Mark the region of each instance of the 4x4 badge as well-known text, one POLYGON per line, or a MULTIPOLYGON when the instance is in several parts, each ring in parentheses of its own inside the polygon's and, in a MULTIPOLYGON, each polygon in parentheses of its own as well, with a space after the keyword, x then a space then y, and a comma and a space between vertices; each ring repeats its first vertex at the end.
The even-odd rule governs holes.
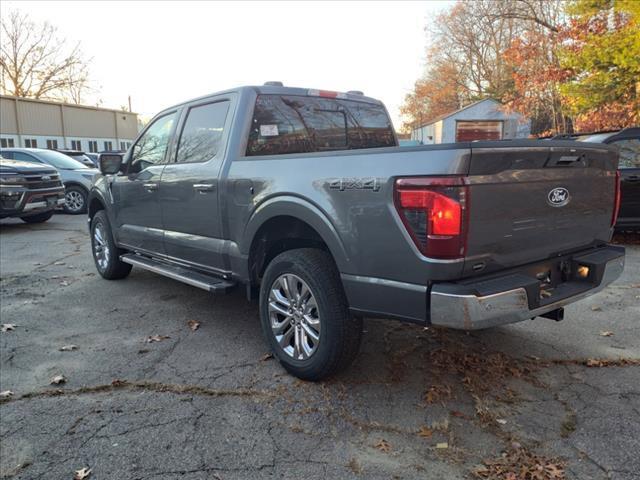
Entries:
POLYGON ((557 187, 549 191, 547 200, 550 205, 556 207, 560 207, 564 206, 568 204, 570 200, 570 196, 569 192, 566 188, 562 187, 557 187))

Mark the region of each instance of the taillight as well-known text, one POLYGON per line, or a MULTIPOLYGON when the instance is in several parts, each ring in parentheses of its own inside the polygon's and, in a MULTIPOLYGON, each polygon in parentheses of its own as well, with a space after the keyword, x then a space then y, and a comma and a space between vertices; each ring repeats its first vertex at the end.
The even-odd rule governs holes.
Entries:
POLYGON ((409 234, 420 251, 426 256, 433 258, 451 259, 464 257, 466 249, 466 243, 469 202, 469 191, 462 177, 443 177, 421 178, 398 178, 395 183, 395 206, 409 234))
POLYGON ((615 182, 615 196, 613 214, 612 212, 611 226, 613 227, 616 223, 620 207, 621 199, 620 171, 616 169, 615 182))

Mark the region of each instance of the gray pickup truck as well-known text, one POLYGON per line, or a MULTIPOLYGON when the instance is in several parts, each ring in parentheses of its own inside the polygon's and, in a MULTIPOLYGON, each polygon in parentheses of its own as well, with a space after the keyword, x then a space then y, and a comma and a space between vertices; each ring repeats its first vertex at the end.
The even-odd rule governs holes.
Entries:
POLYGON ((516 141, 464 143, 400 148, 384 104, 357 92, 340 93, 269 85, 231 89, 168 108, 152 119, 125 155, 103 154, 100 159, 101 176, 97 176, 89 197, 89 220, 93 255, 98 272, 107 280, 126 277, 134 265, 216 293, 243 284, 249 298, 258 293, 262 329, 274 354, 288 371, 303 379, 318 380, 347 367, 358 351, 364 317, 393 318, 422 324, 472 330, 541 317, 562 320, 563 306, 598 291, 619 277, 624 267, 624 248, 609 245, 619 201, 618 155, 613 147, 569 141, 516 141))

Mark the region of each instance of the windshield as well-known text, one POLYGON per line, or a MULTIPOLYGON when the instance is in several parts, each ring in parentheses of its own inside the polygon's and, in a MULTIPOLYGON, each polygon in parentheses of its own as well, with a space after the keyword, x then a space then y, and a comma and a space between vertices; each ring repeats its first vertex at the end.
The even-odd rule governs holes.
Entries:
POLYGON ((82 163, 64 154, 54 151, 38 151, 38 156, 51 165, 58 169, 86 169, 89 168, 82 163))

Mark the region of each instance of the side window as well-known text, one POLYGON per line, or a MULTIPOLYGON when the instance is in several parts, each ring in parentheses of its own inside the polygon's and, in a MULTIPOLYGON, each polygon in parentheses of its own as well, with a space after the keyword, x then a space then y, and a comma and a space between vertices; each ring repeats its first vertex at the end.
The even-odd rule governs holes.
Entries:
POLYGON ((152 165, 164 163, 165 156, 171 133, 175 119, 176 111, 156 119, 137 142, 134 146, 128 171, 130 173, 137 173, 152 165))
POLYGON ((640 139, 623 139, 622 140, 611 142, 620 148, 620 155, 619 166, 623 168, 640 168, 640 139))
POLYGON ((39 160, 32 156, 28 154, 21 152, 14 152, 13 155, 13 159, 18 160, 34 163, 43 163, 39 161, 39 160))
POLYGON ((281 96, 273 95, 260 95, 256 101, 248 143, 247 156, 258 155, 267 155, 308 152, 313 151, 313 147, 304 123, 300 115, 292 108, 285 104, 281 96))
POLYGON ((223 135, 223 130, 229 107, 229 101, 223 101, 215 103, 194 107, 190 109, 180 138, 177 153, 176 161, 180 163, 205 162, 216 156, 220 149, 220 145, 223 135))

